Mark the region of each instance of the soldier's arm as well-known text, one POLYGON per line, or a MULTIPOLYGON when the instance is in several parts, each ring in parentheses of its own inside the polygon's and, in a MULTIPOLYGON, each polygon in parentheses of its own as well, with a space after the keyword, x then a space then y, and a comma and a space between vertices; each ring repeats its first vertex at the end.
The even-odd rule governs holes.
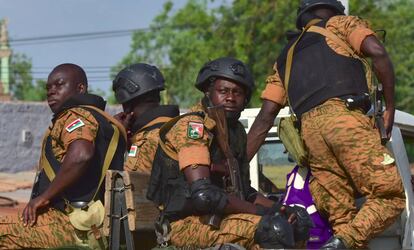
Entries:
POLYGON ((286 102, 286 93, 285 91, 277 69, 277 65, 275 65, 273 69, 275 70, 274 74, 267 77, 266 82, 266 87, 261 96, 263 100, 262 106, 259 113, 254 122, 248 134, 247 139, 247 156, 249 162, 257 152, 264 141, 268 132, 271 128, 275 119, 281 108, 283 108, 286 102))
POLYGON ((351 45, 355 52, 362 56, 372 58, 373 69, 378 79, 383 85, 386 108, 384 115, 384 123, 389 137, 390 135, 394 120, 395 107, 394 100, 394 93, 395 77, 392 63, 384 47, 375 35, 375 33, 371 28, 368 22, 356 16, 340 16, 336 17, 337 22, 332 24, 337 33, 342 37, 351 45))
POLYGON ((384 47, 378 39, 375 36, 371 35, 364 39, 361 45, 361 52, 366 56, 372 59, 373 68, 376 75, 379 81, 383 86, 384 96, 386 107, 384 114, 384 124, 389 138, 391 133, 391 132, 394 121, 395 105, 394 101, 395 85, 395 76, 393 66, 389 56, 384 47))
POLYGON ((94 143, 99 125, 95 118, 87 111, 75 107, 62 117, 57 120, 55 124, 56 127, 62 127, 59 135, 53 135, 58 136, 66 151, 61 163, 61 168, 47 189, 39 196, 29 202, 23 211, 23 217, 24 223, 34 225, 36 221, 37 214, 37 210, 48 205, 52 199, 56 197, 60 194, 67 188, 76 182, 84 173, 88 166, 88 163, 92 158, 95 152, 94 143), (72 126, 76 121, 76 127, 72 126))
POLYGON ((62 163, 62 167, 48 188, 39 196, 29 202, 23 212, 23 219, 25 224, 35 225, 37 214, 37 210, 42 207, 47 206, 51 200, 63 192, 68 187, 75 183, 85 172, 88 166, 88 163, 92 158, 94 154, 94 146, 92 142, 80 139, 75 141, 70 144, 64 159, 62 163))
POLYGON ((282 106, 272 101, 267 100, 263 100, 262 106, 259 113, 256 118, 252 126, 249 131, 247 138, 248 138, 247 149, 247 154, 249 161, 253 158, 265 140, 268 132, 273 125, 274 121, 282 106))

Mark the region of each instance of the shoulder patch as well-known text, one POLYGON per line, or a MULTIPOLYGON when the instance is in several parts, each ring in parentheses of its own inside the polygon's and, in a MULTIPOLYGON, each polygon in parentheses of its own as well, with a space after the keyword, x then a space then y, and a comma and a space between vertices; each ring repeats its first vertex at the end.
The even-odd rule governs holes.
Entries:
POLYGON ((71 123, 65 128, 69 133, 85 125, 85 123, 79 118, 77 119, 71 123))
POLYGON ((134 145, 132 145, 128 153, 128 156, 131 157, 135 157, 137 153, 138 149, 138 146, 134 145))
POLYGON ((191 139, 199 139, 203 137, 204 130, 204 126, 202 123, 194 122, 190 122, 188 123, 187 132, 187 137, 191 139))

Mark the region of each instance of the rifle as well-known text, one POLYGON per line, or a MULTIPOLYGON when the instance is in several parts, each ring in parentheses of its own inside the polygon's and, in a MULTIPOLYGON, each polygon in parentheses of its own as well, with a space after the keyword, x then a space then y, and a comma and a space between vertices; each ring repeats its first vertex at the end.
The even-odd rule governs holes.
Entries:
POLYGON ((383 113, 383 104, 382 100, 383 92, 383 88, 382 84, 378 83, 376 87, 375 94, 374 111, 375 125, 377 129, 378 129, 380 134, 381 144, 384 145, 388 142, 388 138, 384 124, 383 113))
MULTIPOLYGON (((224 109, 222 106, 214 106, 207 109, 208 116, 213 119, 216 123, 215 132, 215 137, 221 150, 225 157, 227 167, 230 178, 230 183, 224 180, 225 189, 227 193, 233 194, 244 201, 244 197, 242 189, 242 184, 238 162, 232 153, 228 141, 228 131, 227 122, 224 109)), ((216 215, 210 215, 207 219, 207 224, 211 226, 216 229, 220 227, 221 217, 215 214, 216 215)))

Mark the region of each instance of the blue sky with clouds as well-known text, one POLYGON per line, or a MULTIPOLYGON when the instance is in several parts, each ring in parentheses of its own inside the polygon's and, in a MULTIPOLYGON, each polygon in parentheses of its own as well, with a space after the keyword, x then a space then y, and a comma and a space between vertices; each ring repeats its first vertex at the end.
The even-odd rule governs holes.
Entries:
MULTIPOLYGON (((81 33, 134 29, 148 27, 153 18, 161 11, 166 0, 44 0, 0 0, 0 18, 8 18, 9 39, 17 39, 81 33)), ((129 50, 131 35, 92 40, 24 45, 11 42, 13 53, 23 53, 32 59, 33 67, 33 74, 35 78, 45 79, 53 67, 61 63, 70 62, 82 65, 86 69, 92 87, 108 91, 111 83, 109 76, 110 67, 116 64, 129 50)), ((174 0, 175 9, 183 6, 187 0, 174 0)))

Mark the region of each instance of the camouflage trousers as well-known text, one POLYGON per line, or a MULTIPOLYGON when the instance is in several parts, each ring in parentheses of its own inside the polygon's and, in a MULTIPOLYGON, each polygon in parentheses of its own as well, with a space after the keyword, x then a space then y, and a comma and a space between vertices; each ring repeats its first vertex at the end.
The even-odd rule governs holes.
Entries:
POLYGON ((204 224, 200 221, 200 217, 194 216, 190 216, 178 221, 171 223, 171 243, 177 247, 185 247, 190 250, 192 246, 195 249, 212 247, 224 243, 234 243, 244 247, 247 249, 260 249, 258 245, 254 243, 254 237, 257 226, 261 218, 260 216, 248 214, 233 214, 224 217, 221 223, 220 229, 216 230, 213 229, 209 226, 204 224))
POLYGON ((63 213, 57 210, 51 208, 37 216, 37 224, 32 227, 23 225, 21 214, 13 216, 8 216, 0 217, 0 249, 11 249, 34 248, 48 248, 69 245, 74 245, 76 241, 73 227, 70 223, 68 217, 63 213))
POLYGON ((386 148, 381 145, 378 132, 375 128, 371 119, 358 110, 352 111, 348 110, 342 101, 337 99, 332 99, 306 113, 302 117, 302 136, 310 155, 310 163, 313 179, 310 184, 312 194, 319 211, 327 216, 334 230, 335 235, 343 239, 349 248, 362 248, 366 247, 370 239, 384 230, 393 223, 405 207, 405 195, 401 180, 394 160, 386 148), (355 203, 356 194, 366 197, 366 202, 358 212, 355 203))

